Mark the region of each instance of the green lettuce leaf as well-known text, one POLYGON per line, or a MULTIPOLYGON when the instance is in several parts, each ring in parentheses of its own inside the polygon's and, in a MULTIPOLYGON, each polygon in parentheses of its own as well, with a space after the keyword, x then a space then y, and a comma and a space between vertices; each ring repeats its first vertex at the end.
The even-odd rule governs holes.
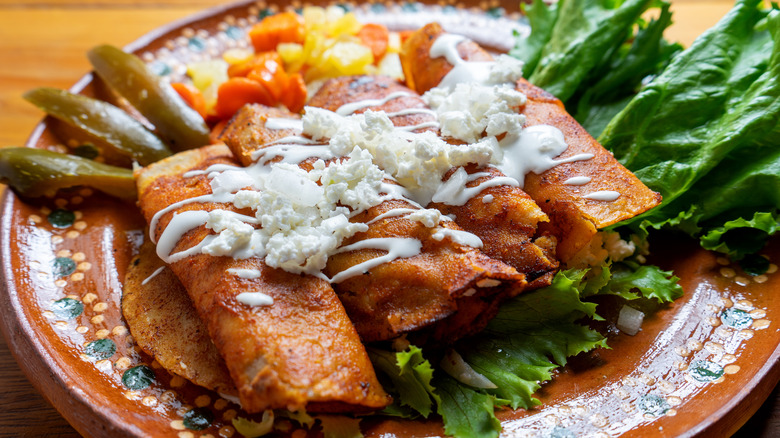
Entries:
MULTIPOLYGON (((662 206, 629 221, 637 228, 676 227, 694 236, 709 235, 701 241, 703 245, 737 255, 744 253, 713 242, 719 234, 716 230, 730 223, 729 229, 750 227, 755 211, 767 213, 776 219, 780 201, 780 154, 777 150, 777 135, 780 131, 780 12, 760 9, 762 2, 758 0, 742 0, 714 27, 701 36, 633 99, 622 112, 611 121, 599 139, 625 165, 650 187, 664 195, 662 206)), ((764 224, 764 231, 771 234, 776 227, 764 224)))
POLYGON ((384 385, 387 390, 397 392, 399 396, 390 407, 386 408, 384 414, 406 417, 410 417, 418 414, 427 418, 433 410, 433 405, 438 399, 431 382, 433 378, 433 370, 430 363, 423 357, 422 350, 411 344, 406 351, 398 352, 392 352, 375 348, 367 348, 371 360, 375 367, 390 379, 390 386, 384 385))
POLYGON ((611 294, 620 296, 626 299, 647 298, 655 299, 660 303, 673 301, 683 295, 682 287, 678 284, 679 278, 673 275, 672 271, 663 271, 659 267, 651 265, 640 265, 634 262, 621 262, 613 265, 610 280, 598 294, 611 294))
POLYGON ((362 438, 363 436, 359 425, 360 419, 343 416, 333 415, 319 415, 315 418, 321 423, 322 431, 324 438, 362 438))
POLYGON ((376 368, 392 380, 385 388, 395 393, 395 402, 384 414, 407 416, 414 414, 427 416, 435 405, 444 422, 446 433, 458 437, 498 436, 500 425, 494 414, 495 405, 529 409, 540 403, 533 395, 545 381, 549 381, 555 368, 566 365, 569 357, 600 347, 607 347, 605 338, 584 324, 583 320, 600 318, 596 313, 596 304, 582 301, 581 297, 599 294, 611 294, 633 299, 641 297, 670 301, 682 293, 675 277, 655 267, 622 262, 591 273, 586 269, 572 269, 557 273, 550 286, 522 294, 503 305, 497 315, 481 333, 458 342, 454 348, 472 368, 496 385, 496 389, 478 389, 457 381, 445 373, 436 371, 425 358, 421 349, 412 345, 404 352, 391 352, 369 347, 369 354, 376 368))
POLYGON ((643 80, 663 70, 673 56, 683 49, 681 45, 668 43, 663 37, 664 31, 671 23, 670 3, 659 2, 659 16, 648 23, 639 20, 636 33, 631 40, 624 43, 620 48, 607 62, 595 69, 587 81, 583 83, 570 101, 566 102, 567 107, 572 111, 574 116, 587 131, 597 138, 612 118, 622 110, 639 90, 643 80))
POLYGON ((531 28, 530 35, 515 35, 515 45, 509 54, 524 61, 523 75, 537 85, 556 95, 565 105, 568 111, 594 136, 598 136, 610 120, 619 113, 636 93, 645 77, 658 73, 682 47, 678 44, 670 44, 663 37, 663 32, 672 23, 668 3, 659 1, 635 1, 563 0, 548 7, 542 0, 535 0, 532 4, 523 8, 531 28), (647 23, 642 17, 652 10, 657 10, 657 18, 647 23))
POLYGON ((544 48, 552 36, 552 34, 558 15, 557 2, 548 6, 543 0, 535 0, 530 5, 526 4, 521 4, 521 9, 528 19, 529 24, 532 30, 530 34, 526 35, 515 34, 516 39, 514 48, 508 54, 524 61, 523 74, 526 77, 530 76, 536 67, 541 58, 544 48))
POLYGON ((586 317, 594 317, 596 305, 580 301, 578 288, 582 283, 582 271, 559 272, 550 286, 534 291, 525 293, 505 304, 483 332, 463 342, 456 348, 466 362, 499 387, 488 392, 508 401, 512 408, 530 408, 540 402, 531 395, 540 388, 540 383, 549 380, 553 369, 566 364, 568 357, 600 346, 606 347, 605 339, 598 333, 576 321, 586 317))
POLYGON ((740 218, 726 222, 722 227, 714 228, 700 238, 702 248, 728 253, 733 259, 739 260, 748 254, 756 253, 763 248, 769 236, 777 232, 780 228, 777 214, 765 212, 756 212, 751 220, 740 218))
POLYGON ((603 64, 621 45, 632 32, 632 27, 654 0, 632 0, 607 2, 600 0, 564 0, 559 3, 559 15, 550 38, 542 52, 541 59, 532 74, 528 77, 529 81, 553 94, 565 102, 574 94, 580 85, 594 69, 603 64))
POLYGON ((445 433, 449 435, 461 438, 468 438, 497 437, 501 429, 500 421, 494 416, 494 404, 491 396, 462 384, 444 373, 437 373, 434 382, 440 401, 438 405, 438 413, 443 417, 445 433))

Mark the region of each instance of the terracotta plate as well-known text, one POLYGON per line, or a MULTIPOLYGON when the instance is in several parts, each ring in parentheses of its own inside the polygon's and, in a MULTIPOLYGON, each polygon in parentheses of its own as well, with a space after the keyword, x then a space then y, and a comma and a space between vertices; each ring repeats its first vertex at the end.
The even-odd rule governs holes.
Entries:
MULTIPOLYGON (((4 291, 0 295, 2 326, 10 346, 33 383, 82 434, 89 436, 131 436, 228 437, 236 434, 230 420, 241 413, 237 405, 167 373, 136 347, 118 308, 126 266, 140 244, 144 225, 137 208, 87 189, 76 189, 42 200, 21 200, 8 191, 3 198, 0 231, 4 291)), ((780 287, 777 264, 780 259, 780 242, 774 241, 764 252, 772 263, 767 275, 749 276, 728 261, 677 238, 655 243, 655 263, 676 270, 687 295, 672 305, 649 310, 641 332, 634 338, 618 333, 611 324, 605 324, 612 349, 598 351, 574 361, 537 394, 544 405, 531 411, 503 411, 498 413, 508 436, 725 436, 735 431, 767 396, 779 379, 780 308, 774 295, 780 287)), ((244 31, 261 17, 281 9, 276 3, 259 1, 213 10, 148 35, 129 47, 164 75, 183 76, 186 63, 217 56, 225 49, 247 45, 244 31)), ((499 51, 510 48, 512 30, 527 31, 517 11, 490 1, 471 7, 442 2, 433 6, 420 3, 342 4, 367 21, 380 21, 395 29, 415 28, 431 20, 441 21, 450 31, 461 32, 499 51)), ((376 421, 362 422, 367 436, 429 436, 443 434, 437 422, 376 421)), ((48 118, 34 132, 28 144, 62 151, 80 143, 78 138, 48 118)), ((73 88, 99 97, 105 94, 88 76, 73 88)), ((600 314, 617 304, 605 300, 600 314)))

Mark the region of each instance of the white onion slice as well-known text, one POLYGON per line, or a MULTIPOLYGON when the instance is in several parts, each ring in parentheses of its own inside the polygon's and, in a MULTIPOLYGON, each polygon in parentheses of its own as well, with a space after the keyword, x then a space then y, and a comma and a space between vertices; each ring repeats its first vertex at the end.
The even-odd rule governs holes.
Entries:
POLYGON ((440 363, 441 368, 448 374, 460 382, 477 388, 490 389, 498 388, 497 386, 483 375, 477 372, 467 363, 463 360, 462 356, 453 349, 449 349, 443 358, 440 363))
POLYGON ((617 323, 617 328, 629 335, 633 336, 637 334, 641 327, 644 317, 644 313, 628 306, 629 305, 624 305, 620 311, 617 323))

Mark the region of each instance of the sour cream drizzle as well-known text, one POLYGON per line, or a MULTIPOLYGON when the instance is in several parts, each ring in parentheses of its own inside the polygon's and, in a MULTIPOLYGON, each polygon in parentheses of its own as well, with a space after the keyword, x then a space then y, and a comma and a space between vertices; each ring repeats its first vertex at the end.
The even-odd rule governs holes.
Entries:
POLYGON ((487 82, 489 75, 489 67, 494 63, 488 62, 468 62, 461 58, 457 50, 458 44, 468 39, 463 36, 452 34, 441 34, 432 45, 429 52, 430 58, 444 57, 453 67, 441 81, 438 87, 449 87, 454 86, 459 83, 474 82, 483 83, 487 82))
POLYGON ((482 177, 490 176, 489 172, 477 172, 469 175, 462 166, 453 173, 447 181, 442 184, 432 197, 432 202, 441 203, 446 205, 459 206, 465 205, 469 200, 477 195, 487 188, 501 186, 519 186, 518 181, 513 178, 507 177, 496 177, 486 180, 474 187, 467 187, 468 184, 482 177))
POLYGON ((587 184, 593 180, 589 177, 581 176, 576 176, 578 177, 573 177, 566 180, 563 184, 569 185, 573 185, 578 186, 587 184))
MULTIPOLYGON (((583 153, 560 159, 555 159, 568 148, 561 130, 549 125, 536 125, 520 130, 510 130, 499 143, 504 153, 503 161, 497 166, 505 175, 518 181, 521 188, 526 174, 530 172, 540 174, 560 164, 593 159, 593 154, 583 153)), ((431 58, 444 57, 453 67, 442 80, 438 87, 451 89, 462 83, 495 84, 502 76, 503 72, 492 74, 497 62, 468 62, 459 55, 457 46, 468 39, 460 35, 442 34, 432 43, 429 53, 431 58)), ((590 195, 589 199, 612 200, 613 194, 597 192, 590 195)), ((568 183, 571 185, 585 184, 581 178, 568 183)))
POLYGON ((261 292, 242 292, 236 296, 236 300, 242 303, 252 307, 261 306, 267 306, 272 305, 274 301, 273 298, 268 295, 261 292))
POLYGON ((303 130, 303 125, 301 119, 289 118, 267 118, 264 125, 267 129, 276 130, 283 130, 285 129, 300 132, 303 130))
POLYGON ((261 274, 261 271, 257 269, 232 268, 231 268, 227 269, 227 273, 231 274, 243 279, 253 279, 260 278, 261 274))
POLYGON ((427 128, 439 128, 439 123, 435 121, 430 121, 428 122, 423 122, 415 125, 411 125, 396 127, 396 129, 404 131, 409 131, 409 132, 427 128))
POLYGON ((410 108, 392 112, 386 113, 388 117, 392 118, 394 117, 407 116, 405 115, 425 114, 430 115, 435 117, 437 115, 435 111, 427 108, 410 108))
POLYGON ((366 222, 367 225, 374 223, 387 218, 405 216, 418 211, 417 209, 405 208, 395 208, 381 214, 366 222))
POLYGON ((432 235, 433 239, 440 241, 447 237, 453 241, 462 245, 478 248, 483 248, 483 243, 479 237, 471 233, 461 230, 456 230, 445 228, 440 228, 432 235))
POLYGON ((342 247, 336 252, 340 253, 363 249, 378 249, 386 251, 388 253, 355 265, 333 276, 330 280, 331 283, 339 283, 351 277, 363 274, 373 268, 380 265, 399 258, 409 258, 420 254, 422 246, 422 244, 419 240, 411 238, 373 238, 364 240, 342 247))
POLYGON ((620 197, 620 193, 615 191, 597 191, 584 196, 587 199, 601 201, 614 201, 620 197))
POLYGON ((158 268, 151 274, 145 279, 142 281, 141 285, 143 286, 150 282, 153 278, 160 274, 166 267, 167 266, 162 266, 158 268))
POLYGON ((381 106, 394 99, 402 97, 411 96, 410 93, 403 91, 398 91, 390 94, 380 99, 367 99, 342 105, 335 112, 339 115, 344 116, 352 114, 362 109, 374 106, 381 106))

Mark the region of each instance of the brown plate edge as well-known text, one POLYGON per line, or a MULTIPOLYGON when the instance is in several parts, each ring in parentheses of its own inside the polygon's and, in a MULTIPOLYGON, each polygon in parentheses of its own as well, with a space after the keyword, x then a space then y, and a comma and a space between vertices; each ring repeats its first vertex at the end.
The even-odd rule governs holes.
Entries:
POLYGON ((702 438, 714 436, 730 437, 735 433, 754 415, 780 382, 780 342, 775 348, 770 358, 760 369, 743 387, 736 396, 704 420, 684 434, 678 438, 702 438))
POLYGON ((33 387, 83 436, 141 437, 144 433, 134 425, 121 422, 108 421, 110 417, 105 408, 101 406, 84 391, 74 391, 78 384, 69 379, 50 354, 39 336, 34 336, 34 331, 24 308, 18 299, 11 262, 12 254, 10 242, 11 226, 17 197, 10 188, 6 187, 0 199, 0 264, 0 307, 2 314, 0 321, 0 329, 16 361, 33 387))

